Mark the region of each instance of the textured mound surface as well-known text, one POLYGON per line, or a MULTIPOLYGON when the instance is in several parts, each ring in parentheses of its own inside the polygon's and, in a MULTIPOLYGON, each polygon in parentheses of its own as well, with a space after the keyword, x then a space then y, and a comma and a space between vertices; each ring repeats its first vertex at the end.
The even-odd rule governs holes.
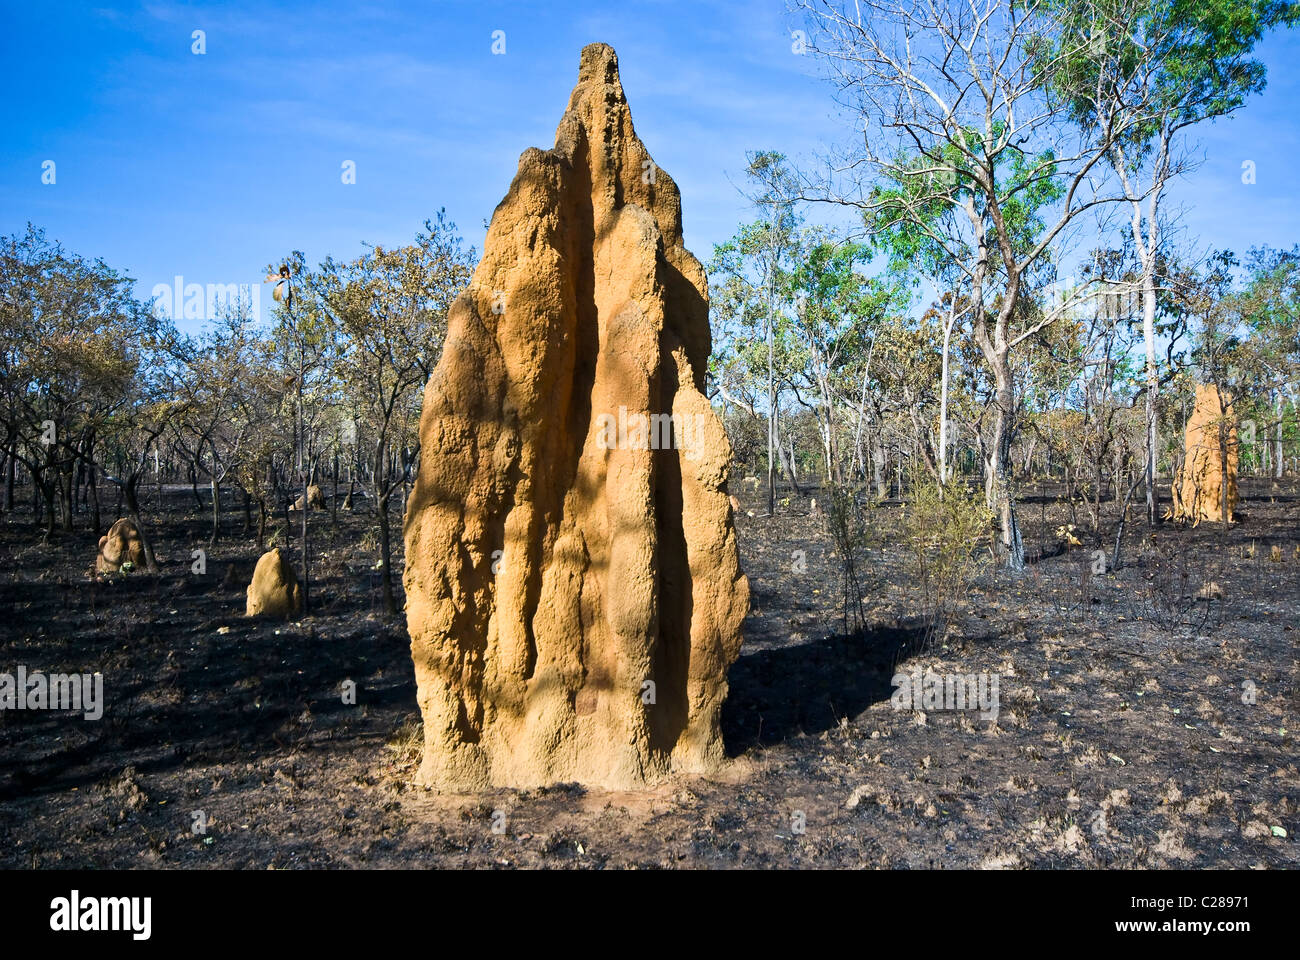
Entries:
POLYGON ((1213 385, 1197 384, 1194 411, 1185 428, 1185 460, 1174 487, 1174 519, 1198 523, 1202 521, 1220 522, 1224 521, 1224 452, 1226 448, 1227 520, 1231 523, 1238 498, 1238 438, 1231 405, 1222 406, 1219 392, 1213 385))
MULTIPOLYGON (((317 485, 313 484, 308 486, 307 492, 308 504, 308 509, 326 509, 326 502, 320 487, 317 485)), ((303 509, 303 496, 299 495, 289 508, 292 511, 299 511, 303 509)))
POLYGON ((472 284, 451 309, 446 347, 423 397, 421 464, 405 521, 407 616, 425 734, 420 781, 445 789, 540 785, 562 781, 617 787, 637 786, 673 772, 709 772, 724 760, 718 718, 748 605, 748 584, 740 570, 725 480, 732 451, 703 391, 710 340, 705 273, 682 243, 680 196, 674 181, 655 166, 634 131, 612 48, 593 44, 582 52, 579 79, 550 151, 525 150, 507 196, 496 209, 472 284))
POLYGON ((255 568, 252 580, 247 589, 246 616, 264 615, 274 617, 287 618, 301 611, 302 603, 301 588, 293 568, 278 547, 267 552, 260 557, 255 568))
POLYGON ((99 539, 96 561, 96 572, 119 572, 124 563, 130 562, 135 570, 143 569, 146 564, 143 542, 136 524, 129 518, 121 518, 114 523, 106 535, 99 539))

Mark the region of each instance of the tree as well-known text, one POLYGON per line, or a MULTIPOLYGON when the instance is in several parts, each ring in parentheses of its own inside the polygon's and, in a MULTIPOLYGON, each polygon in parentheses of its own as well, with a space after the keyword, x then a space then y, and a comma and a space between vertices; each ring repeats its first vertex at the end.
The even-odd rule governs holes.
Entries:
POLYGON ((420 391, 432 372, 445 338, 448 310, 473 273, 474 252, 464 250, 454 225, 441 210, 411 245, 393 249, 378 247, 346 264, 328 259, 306 284, 307 296, 335 322, 342 338, 336 366, 348 405, 363 426, 371 450, 370 479, 378 516, 383 603, 386 613, 396 613, 390 540, 390 508, 392 497, 408 479, 407 465, 418 462, 420 391))
POLYGON ((1268 409, 1269 399, 1288 392, 1300 371, 1300 330, 1296 323, 1295 295, 1300 292, 1300 250, 1284 253, 1257 249, 1250 254, 1251 269, 1244 289, 1233 291, 1238 259, 1228 250, 1213 254, 1198 273, 1184 283, 1180 292, 1196 324, 1191 359, 1199 378, 1215 386, 1220 405, 1217 423, 1220 451, 1223 523, 1226 529, 1229 517, 1227 470, 1231 434, 1246 409, 1268 409))
MULTIPOLYGON (((176 332, 131 295, 132 279, 108 267, 102 260, 91 260, 69 253, 30 224, 23 236, 0 239, 0 371, 3 375, 3 413, 5 420, 5 451, 9 464, 7 502, 12 505, 13 468, 19 462, 27 469, 46 516, 45 538, 54 535, 57 513, 62 513, 64 531, 73 530, 78 475, 85 478, 92 501, 92 523, 98 535, 100 524, 96 479, 96 451, 146 436, 151 443, 168 409, 162 399, 169 371, 165 356, 176 332), (149 414, 126 425, 130 418, 144 410, 149 414)), ((157 570, 129 470, 121 470, 128 507, 145 541, 149 569, 157 570)))
POLYGON ((209 543, 215 546, 220 536, 221 485, 241 458, 243 446, 255 432, 257 418, 249 413, 248 394, 264 355, 248 300, 239 300, 225 305, 212 330, 198 340, 187 338, 178 345, 179 373, 176 384, 185 414, 173 422, 176 446, 189 458, 195 469, 207 474, 212 496, 212 526, 209 543), (204 464, 205 447, 208 459, 204 464))
POLYGON ((1157 274, 1162 238, 1161 202, 1168 183, 1192 167, 1184 146, 1188 129, 1204 121, 1230 115, 1265 86, 1266 68, 1250 55, 1266 31, 1280 24, 1291 25, 1300 17, 1300 4, 1281 0, 1095 0, 1061 0, 1067 31, 1044 57, 1045 71, 1079 125, 1106 128, 1135 101, 1147 104, 1141 123, 1128 124, 1110 143, 1105 157, 1122 184, 1124 198, 1130 208, 1131 238, 1141 265, 1140 283, 1146 367, 1146 495, 1148 523, 1158 523, 1157 440, 1159 376, 1156 352, 1157 274), (1073 41, 1070 32, 1090 39, 1083 47, 1073 41))
MULTIPOLYGON (((956 175, 949 170, 933 171, 928 157, 916 156, 902 163, 893 183, 879 184, 874 191, 873 206, 864 212, 864 220, 875 244, 887 254, 890 272, 915 284, 927 279, 938 293, 940 302, 936 316, 942 317, 943 332, 940 379, 938 481, 941 487, 946 482, 950 427, 948 411, 952 333, 970 312, 973 304, 963 293, 965 276, 962 266, 972 255, 961 239, 960 211, 948 199, 949 192, 956 184, 956 175)), ((949 155, 955 169, 958 159, 950 149, 949 155)))
MULTIPOLYGON (((324 404, 321 394, 328 391, 329 356, 335 345, 334 331, 330 330, 328 313, 319 309, 319 303, 300 302, 299 290, 303 285, 305 258, 301 252, 295 250, 277 273, 284 281, 277 283, 276 321, 272 331, 272 338, 276 345, 276 358, 286 389, 286 400, 293 411, 294 457, 298 483, 302 501, 300 548, 303 571, 302 584, 302 613, 309 610, 310 558, 308 547, 308 519, 311 507, 309 495, 312 475, 312 451, 310 446, 308 417, 319 413, 324 404)), ((284 500, 287 516, 291 493, 284 500)))
POLYGON ((1252 391, 1257 404, 1263 408, 1265 435, 1272 430, 1271 444, 1265 443, 1264 450, 1269 450, 1274 480, 1283 477, 1284 460, 1283 441, 1288 409, 1287 400, 1291 400, 1290 412, 1293 418, 1296 381, 1300 368, 1300 245, 1286 252, 1264 248, 1250 250, 1246 261, 1250 271, 1246 286, 1235 298, 1232 305, 1258 352, 1257 361, 1263 389, 1252 391))
POLYGON ((995 381, 993 426, 986 452, 986 492, 999 517, 1001 554, 1008 569, 1022 569, 1024 560, 1009 459, 1016 428, 1016 393, 1012 352, 1063 313, 1055 309, 1030 322, 1025 315, 1027 286, 1057 258, 1069 227, 1117 198, 1097 177, 1110 146, 1145 117, 1145 103, 1131 102, 1100 126, 1078 128, 1068 123, 1065 109, 1049 94, 1052 73, 1072 61, 1087 42, 1071 33, 1069 17, 1050 3, 973 0, 938 5, 922 0, 800 0, 810 20, 809 47, 828 64, 843 103, 858 116, 864 134, 840 167, 849 188, 841 189, 833 179, 809 191, 815 197, 870 212, 886 204, 961 264, 973 306, 972 334, 995 381), (960 238, 969 260, 944 235, 930 227, 932 202, 949 203, 964 215, 960 238), (895 192, 877 196, 862 178, 861 171, 892 184, 917 176, 928 188, 899 202, 895 192))
MULTIPOLYGON (((782 154, 762 151, 749 153, 747 175, 759 185, 749 198, 751 203, 765 212, 765 218, 742 228, 734 239, 716 247, 709 273, 717 278, 710 307, 724 334, 716 352, 747 368, 747 376, 756 371, 759 360, 765 365, 767 436, 767 483, 769 515, 775 512, 775 479, 778 461, 782 464, 792 485, 798 489, 793 463, 786 462, 779 431, 781 383, 789 340, 789 320, 780 296, 784 277, 792 270, 798 219, 789 196, 794 185, 782 154), (756 328, 762 331, 758 338, 752 336, 756 328)), ((714 379, 721 390, 727 391, 726 379, 714 379)), ((724 398, 734 403, 738 397, 723 392, 724 398)), ((757 412, 752 402, 747 409, 757 412)))
POLYGON ((872 258, 868 246, 839 238, 824 229, 812 229, 798 235, 794 267, 783 279, 783 300, 792 304, 793 329, 803 355, 793 368, 802 371, 819 401, 811 408, 818 421, 827 483, 844 483, 839 452, 837 412, 841 398, 850 386, 844 379, 852 361, 867 354, 871 330, 894 305, 899 293, 894 285, 865 276, 860 270, 872 258))

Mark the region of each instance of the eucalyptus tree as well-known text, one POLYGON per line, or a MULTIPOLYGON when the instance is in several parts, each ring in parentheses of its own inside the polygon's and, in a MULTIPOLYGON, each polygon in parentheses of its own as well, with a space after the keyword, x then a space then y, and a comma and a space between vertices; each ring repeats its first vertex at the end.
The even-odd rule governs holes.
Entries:
POLYGON ((1300 245, 1284 252, 1263 247, 1249 251, 1247 262, 1249 273, 1243 290, 1233 298, 1233 306, 1255 343, 1259 379, 1254 396, 1255 403, 1264 410, 1264 432, 1272 432, 1265 445, 1274 479, 1281 479, 1284 469, 1284 440, 1288 415, 1295 426, 1297 381, 1300 376, 1300 245))
POLYGON ((871 247, 839 237, 827 229, 816 228, 799 233, 793 270, 783 277, 784 300, 791 304, 792 327, 799 357, 793 368, 815 392, 817 402, 809 407, 817 418, 827 482, 843 484, 837 415, 857 381, 850 373, 864 364, 875 329, 896 305, 899 295, 896 284, 865 275, 864 270, 872 258, 871 247))
POLYGON ((971 252, 961 236, 961 211, 950 199, 957 182, 958 157, 949 149, 953 169, 933 170, 929 158, 918 154, 900 163, 895 175, 872 189, 872 205, 864 211, 864 222, 874 244, 886 254, 889 271, 914 286, 929 283, 937 297, 939 310, 926 313, 941 320, 943 334, 941 351, 938 456, 937 474, 940 485, 946 482, 950 426, 948 407, 952 335, 974 306, 965 292, 966 273, 963 266, 971 260, 971 252))
POLYGON ((1131 238, 1141 266, 1139 278, 1145 348, 1146 464, 1146 502, 1148 523, 1159 522, 1157 481, 1159 370, 1157 355, 1157 278, 1164 233, 1162 201, 1168 184, 1194 166, 1187 139, 1192 126, 1232 114, 1266 84, 1266 67, 1251 55, 1264 33, 1279 25, 1293 25, 1300 16, 1300 4, 1286 0, 1060 0, 1059 9, 1067 29, 1042 53, 1046 88, 1060 98, 1081 128, 1106 129, 1131 112, 1131 103, 1144 104, 1140 123, 1124 123, 1108 145, 1106 160, 1120 181, 1129 213, 1131 238))
MULTIPOLYGON (((768 150, 748 153, 747 175, 755 186, 746 197, 764 215, 758 220, 741 228, 733 239, 716 246, 709 273, 717 279, 712 285, 711 306, 717 324, 733 338, 723 343, 721 357, 732 351, 725 365, 759 376, 766 381, 767 455, 768 514, 775 513, 775 483, 778 460, 783 464, 792 485, 798 486, 792 462, 787 464, 780 437, 779 424, 783 363, 790 344, 788 301, 783 298, 784 279, 792 272, 797 251, 796 233, 800 220, 793 203, 798 186, 782 155, 768 150), (760 335, 754 338, 756 324, 760 335)), ((724 399, 737 403, 736 394, 723 393, 724 399)), ((720 391, 728 388, 725 379, 716 379, 720 391)))
POLYGON ((1191 285, 1186 297, 1197 320, 1191 357, 1201 377, 1213 383, 1220 390, 1225 412, 1231 404, 1233 421, 1242 425, 1243 454, 1263 448, 1279 465, 1283 460, 1281 440, 1287 415, 1285 399, 1293 393, 1300 370, 1300 326, 1296 303, 1300 293, 1300 248, 1289 251, 1251 250, 1243 277, 1236 268, 1242 265, 1227 252, 1218 253, 1203 270, 1198 284, 1191 285))
POLYGON ((441 210, 435 219, 427 220, 412 244, 394 248, 377 247, 345 264, 329 258, 312 277, 308 294, 329 317, 341 336, 335 367, 347 408, 354 413, 371 451, 369 478, 377 512, 383 605, 389 615, 397 611, 392 570, 390 514, 392 499, 408 480, 407 464, 418 463, 421 393, 439 357, 446 335, 448 310, 470 280, 475 260, 474 250, 465 250, 454 225, 441 210))
MULTIPOLYGON (((331 329, 329 313, 321 308, 320 301, 301 295, 310 286, 305 257, 300 251, 294 251, 278 269, 270 266, 268 280, 278 276, 275 292, 276 305, 270 337, 275 346, 274 363, 281 375, 284 388, 282 403, 290 412, 293 425, 293 464, 302 505, 300 539, 302 570, 302 613, 308 612, 310 595, 310 558, 308 546, 312 460, 309 419, 318 419, 328 403, 328 394, 332 391, 331 358, 337 343, 335 330, 331 329)), ((287 536, 289 503, 293 499, 291 489, 282 498, 287 536)))
POLYGON ((841 102, 854 116, 854 140, 839 164, 811 195, 871 212, 889 203, 897 216, 924 232, 962 269, 972 308, 971 333, 995 382, 992 432, 986 453, 987 495, 999 518, 1001 555, 1008 569, 1023 568, 1024 556, 1008 459, 1016 427, 1016 396, 1012 357, 1015 350, 1062 314, 1055 309, 1031 320, 1025 316, 1025 286, 1054 259, 1059 265, 1068 230, 1122 197, 1106 183, 1104 159, 1113 142, 1146 117, 1147 104, 1135 99, 1103 124, 1085 128, 1069 123, 1068 110, 1050 94, 1050 77, 1084 50, 1089 40, 1075 36, 1069 17, 1052 0, 851 0, 797 0, 809 20, 809 50, 824 60, 841 102), (961 249, 932 227, 931 203, 951 204, 961 215, 961 249), (894 185, 917 176, 928 188, 903 197, 874 195, 879 183, 894 185))

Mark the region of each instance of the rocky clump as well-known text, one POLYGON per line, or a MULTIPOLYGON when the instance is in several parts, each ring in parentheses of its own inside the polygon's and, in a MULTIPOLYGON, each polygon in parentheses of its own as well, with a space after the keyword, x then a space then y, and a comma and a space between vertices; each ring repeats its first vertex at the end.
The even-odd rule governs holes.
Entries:
POLYGON ((129 518, 121 518, 114 523, 106 535, 99 539, 96 560, 96 573, 114 573, 124 570, 129 571, 143 569, 146 565, 146 559, 143 540, 135 522, 129 518))
POLYGON ((287 619, 302 610, 302 591, 295 572, 280 548, 274 548, 260 557, 255 568, 252 580, 247 589, 246 616, 267 616, 287 619))
POLYGON ((1239 455, 1237 431, 1231 403, 1224 403, 1217 388, 1211 385, 1197 384, 1194 411, 1185 428, 1185 455, 1183 465, 1173 485, 1173 519, 1197 524, 1202 521, 1221 522, 1225 519, 1225 478, 1226 482, 1226 520, 1231 523, 1238 498, 1237 480, 1239 455))
POLYGON ((725 480, 732 451, 703 390, 710 340, 705 272, 683 245, 679 188, 652 160, 635 133, 612 48, 598 43, 583 50, 578 79, 551 150, 528 149, 492 220, 474 281, 451 309, 445 349, 423 397, 421 464, 405 521, 407 613, 425 736, 420 782, 449 790, 575 782, 618 789, 642 785, 674 772, 709 773, 725 759, 718 720, 748 603, 748 584, 740 569, 725 480))

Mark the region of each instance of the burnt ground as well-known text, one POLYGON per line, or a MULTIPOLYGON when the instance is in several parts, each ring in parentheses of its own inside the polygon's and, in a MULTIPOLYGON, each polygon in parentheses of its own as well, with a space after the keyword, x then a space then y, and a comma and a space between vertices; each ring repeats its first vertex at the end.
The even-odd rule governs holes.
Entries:
POLYGON ((1055 529, 1070 519, 1053 494, 1027 496, 1020 511, 1033 564, 1018 578, 986 568, 928 650, 919 649, 921 597, 899 549, 888 546, 897 505, 872 511, 882 545, 869 553, 867 628, 845 637, 838 591, 839 563, 806 499, 795 498, 769 519, 745 493, 737 530, 754 600, 722 721, 731 764, 717 779, 679 779, 641 793, 612 793, 572 786, 445 796, 411 786, 420 735, 404 624, 380 613, 373 538, 366 516, 311 517, 318 570, 312 615, 289 624, 244 619, 243 590, 256 553, 233 509, 203 577, 190 573, 191 549, 205 545, 209 522, 184 487, 169 492, 166 517, 153 533, 166 571, 159 577, 91 578, 92 537, 84 531, 41 545, 23 511, 0 517, 0 671, 103 672, 107 709, 99 721, 53 712, 0 712, 0 867, 293 867, 1291 867, 1298 867, 1297 623, 1300 600, 1300 499, 1295 482, 1247 481, 1242 522, 1227 530, 1131 526, 1121 571, 1085 576, 1092 542, 1064 550, 1055 529), (973 711, 895 709, 890 702, 894 670, 998 674, 997 721, 973 711), (340 684, 357 683, 357 705, 342 703, 340 684), (192 832, 195 811, 204 812, 206 834, 192 832))

